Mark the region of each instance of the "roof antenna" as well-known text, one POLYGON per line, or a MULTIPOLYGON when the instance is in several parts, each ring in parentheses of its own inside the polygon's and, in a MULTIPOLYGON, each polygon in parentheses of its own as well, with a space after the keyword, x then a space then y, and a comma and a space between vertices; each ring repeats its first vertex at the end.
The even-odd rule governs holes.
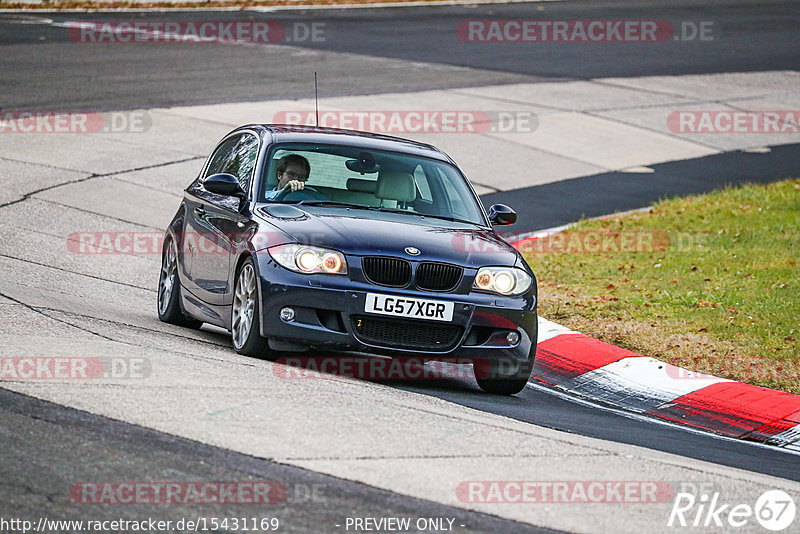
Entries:
POLYGON ((316 127, 319 127, 319 117, 318 96, 317 77, 317 73, 315 70, 314 74, 315 88, 315 101, 316 123, 316 127))

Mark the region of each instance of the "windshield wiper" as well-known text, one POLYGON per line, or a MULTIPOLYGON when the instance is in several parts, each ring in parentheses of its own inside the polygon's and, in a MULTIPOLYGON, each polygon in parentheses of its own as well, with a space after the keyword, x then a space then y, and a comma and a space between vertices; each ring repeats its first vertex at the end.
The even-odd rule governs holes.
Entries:
POLYGON ((434 218, 477 226, 481 226, 480 224, 473 222, 453 217, 441 215, 435 215, 422 213, 399 209, 376 206, 372 206, 328 200, 314 200, 308 199, 297 202, 296 205, 323 206, 328 205, 359 209, 402 214, 434 218))
POLYGON ((466 220, 448 216, 441 215, 421 214, 427 217, 435 218, 455 222, 467 224, 477 226, 483 226, 478 223, 466 220))
POLYGON ((473 225, 476 226, 481 226, 480 224, 462 219, 441 215, 436 215, 405 210, 381 207, 371 207, 367 209, 395 213, 400 213, 410 215, 440 219, 455 222, 473 225))
POLYGON ((377 211, 393 213, 398 213, 410 215, 421 215, 418 213, 406 210, 391 208, 382 207, 378 206, 379 207, 370 207, 370 209, 377 211))
POLYGON ((296 203, 296 205, 318 205, 322 206, 327 205, 339 206, 343 207, 361 209, 373 209, 370 207, 365 205, 348 203, 344 202, 328 200, 317 200, 305 199, 307 200, 302 200, 296 203))
POLYGON ((439 219, 478 226, 480 226, 479 224, 469 221, 461 219, 448 216, 428 214, 426 213, 415 212, 397 209, 376 207, 377 208, 371 208, 369 209, 394 213, 399 213, 439 219))

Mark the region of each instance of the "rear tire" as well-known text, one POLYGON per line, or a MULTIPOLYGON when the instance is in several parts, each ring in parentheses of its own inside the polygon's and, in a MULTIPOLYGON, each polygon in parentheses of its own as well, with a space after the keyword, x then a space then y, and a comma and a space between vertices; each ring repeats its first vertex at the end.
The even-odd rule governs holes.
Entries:
POLYGON ((236 352, 240 354, 257 357, 269 358, 270 354, 267 339, 261 336, 259 331, 260 317, 260 307, 257 276, 252 258, 248 258, 242 265, 237 275, 232 309, 231 324, 231 333, 233 345, 236 352))
POLYGON ((157 303, 159 319, 163 322, 194 329, 198 329, 204 323, 184 314, 181 305, 180 283, 177 265, 177 248, 173 239, 168 237, 162 255, 162 262, 158 290, 158 299, 157 303))

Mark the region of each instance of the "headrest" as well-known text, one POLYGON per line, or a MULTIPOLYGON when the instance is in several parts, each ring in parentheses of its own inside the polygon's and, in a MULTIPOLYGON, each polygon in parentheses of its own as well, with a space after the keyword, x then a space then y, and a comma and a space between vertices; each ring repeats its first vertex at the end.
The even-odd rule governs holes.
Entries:
POLYGON ((277 163, 274 165, 267 168, 272 171, 267 174, 267 190, 270 190, 274 188, 278 185, 278 180, 276 171, 277 163))
POLYGON ((407 172, 387 169, 381 171, 378 177, 375 194, 376 198, 394 200, 400 202, 411 202, 415 200, 416 196, 416 185, 412 174, 407 172))
POLYGON ((375 180, 371 180, 355 178, 349 178, 346 182, 346 188, 350 191, 360 192, 365 193, 375 193, 376 189, 377 182, 375 180))

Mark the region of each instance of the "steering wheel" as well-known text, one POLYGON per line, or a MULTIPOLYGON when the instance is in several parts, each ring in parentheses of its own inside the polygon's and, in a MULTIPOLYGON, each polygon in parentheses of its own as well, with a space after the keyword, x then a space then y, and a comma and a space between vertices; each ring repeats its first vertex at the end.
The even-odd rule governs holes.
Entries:
POLYGON ((289 188, 285 188, 278 193, 272 200, 274 202, 279 202, 289 200, 295 200, 299 201, 304 200, 328 200, 326 197, 311 186, 306 186, 304 189, 293 191, 289 188))

